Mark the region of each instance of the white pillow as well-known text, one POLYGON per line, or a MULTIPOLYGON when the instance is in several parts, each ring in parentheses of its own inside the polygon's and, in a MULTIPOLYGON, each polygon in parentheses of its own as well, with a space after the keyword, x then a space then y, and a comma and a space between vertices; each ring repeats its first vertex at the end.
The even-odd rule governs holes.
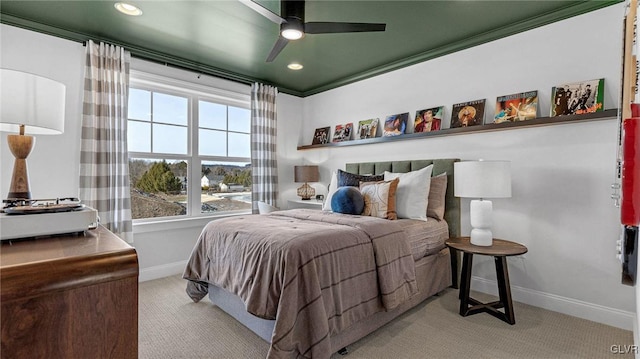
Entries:
POLYGON ((336 171, 333 171, 327 195, 326 194, 325 199, 322 210, 325 211, 332 211, 331 205, 331 201, 332 197, 337 190, 338 188, 337 174, 336 171))
POLYGON ((428 204, 428 197, 430 188, 431 176, 434 165, 430 165, 422 169, 406 173, 393 173, 386 171, 384 173, 384 180, 386 181, 399 178, 399 181, 396 193, 396 210, 398 218, 405 218, 412 219, 427 220, 426 212, 428 204))

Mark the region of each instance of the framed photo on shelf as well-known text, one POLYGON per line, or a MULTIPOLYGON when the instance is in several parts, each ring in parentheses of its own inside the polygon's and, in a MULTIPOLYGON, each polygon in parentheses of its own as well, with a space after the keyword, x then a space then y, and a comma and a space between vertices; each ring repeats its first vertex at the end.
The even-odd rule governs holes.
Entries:
POLYGON ((341 142, 342 140, 344 130, 344 126, 340 124, 336 125, 335 127, 332 142, 341 142))
POLYGON ((373 138, 377 136, 377 129, 379 118, 374 118, 376 119, 371 119, 359 121, 358 132, 358 138, 361 139, 373 138))
POLYGON ((566 115, 581 114, 603 111, 604 93, 604 78, 579 82, 562 84, 552 88, 551 109, 550 117, 566 115))
POLYGON ((486 98, 481 100, 476 100, 452 105, 451 128, 468 127, 478 125, 482 125, 484 120, 484 113, 486 98))
POLYGON ((520 93, 502 96, 497 97, 496 102, 495 114, 493 123, 512 122, 522 121, 534 119, 537 117, 538 98, 538 91, 529 91, 520 93))
POLYGON ((350 123, 345 124, 343 132, 343 136, 342 141, 349 141, 352 139, 353 127, 353 123, 350 122, 350 123))
POLYGON ((442 128, 442 121, 444 109, 444 106, 440 106, 433 108, 425 109, 416 111, 416 114, 414 122, 414 133, 437 131, 442 128))
POLYGON ((325 127, 321 128, 317 128, 315 131, 312 143, 312 145, 329 143, 330 138, 330 127, 325 127))
POLYGON ((408 111, 407 113, 392 115, 386 117, 383 130, 383 137, 395 136, 404 134, 405 133, 409 115, 408 111))
POLYGON ((347 141, 351 140, 351 136, 353 128, 353 123, 348 123, 344 125, 336 125, 334 132, 333 138, 332 142, 338 142, 347 141))

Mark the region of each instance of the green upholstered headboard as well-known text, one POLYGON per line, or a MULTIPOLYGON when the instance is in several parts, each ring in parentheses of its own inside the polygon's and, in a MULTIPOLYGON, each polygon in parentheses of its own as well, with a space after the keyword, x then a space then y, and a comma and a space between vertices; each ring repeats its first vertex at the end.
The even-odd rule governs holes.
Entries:
POLYGON ((444 217, 449 226, 449 237, 460 237, 460 199, 454 196, 453 184, 454 182, 454 162, 458 162, 460 159, 427 159, 425 160, 410 160, 398 161, 376 162, 352 163, 347 163, 344 169, 348 172, 359 174, 381 174, 385 171, 397 173, 404 173, 421 169, 432 164, 433 164, 432 177, 443 173, 447 173, 447 185, 446 196, 445 213, 444 217))

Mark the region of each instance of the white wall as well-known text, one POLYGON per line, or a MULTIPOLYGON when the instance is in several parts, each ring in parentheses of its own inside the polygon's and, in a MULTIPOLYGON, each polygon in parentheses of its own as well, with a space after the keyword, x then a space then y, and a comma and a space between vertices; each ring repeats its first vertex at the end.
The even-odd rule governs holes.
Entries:
POLYGON ((299 199, 296 194, 296 188, 300 186, 300 183, 294 183, 294 165, 300 165, 307 164, 303 158, 304 153, 296 150, 299 142, 298 134, 302 132, 304 122, 302 118, 304 99, 279 93, 277 105, 278 115, 278 140, 277 144, 278 160, 279 199, 278 204, 280 208, 287 209, 287 199, 299 199))
MULTIPOLYGON (((304 160, 321 165, 323 178, 327 183, 331 170, 344 167, 345 162, 455 157, 467 160, 482 158, 511 160, 512 164, 513 198, 494 200, 494 236, 523 243, 530 250, 526 255, 509 259, 511 285, 516 300, 630 329, 635 308, 633 288, 620 284, 621 266, 615 256, 620 230, 619 213, 609 198, 614 175, 616 149, 617 119, 568 124, 485 133, 470 134, 346 147, 323 148, 303 151, 304 160)), ((462 51, 306 98, 298 145, 310 144, 315 128, 378 117, 409 111, 413 115, 419 109, 446 105, 446 116, 451 116, 451 104, 487 98, 487 119, 494 113, 496 96, 538 89, 540 103, 539 116, 548 117, 552 86, 565 82, 605 78, 605 108, 617 108, 621 61, 623 3, 594 12, 462 51)), ((494 264, 490 258, 475 256, 472 289, 496 293, 494 264)), ((463 199, 462 233, 469 234, 468 200, 463 199)))
MULTIPOLYGON (((493 100, 500 95, 535 89, 539 90, 541 117, 548 113, 551 86, 558 83, 604 77, 606 89, 605 108, 617 108, 623 5, 619 4, 555 24, 470 49, 303 99, 281 94, 278 99, 279 206, 286 207, 286 200, 296 198, 293 180, 293 164, 320 163, 322 183, 314 185, 318 193, 325 193, 331 169, 344 168, 344 162, 441 157, 504 159, 513 161, 513 198, 494 200, 495 236, 527 244, 529 254, 509 261, 514 300, 525 302, 631 329, 631 312, 635 312, 633 288, 620 285, 620 265, 615 258, 615 242, 619 235, 619 215, 609 199, 609 185, 613 182, 617 123, 615 119, 579 124, 572 124, 358 146, 297 151, 295 146, 310 143, 315 128, 358 120, 442 105, 450 112, 453 103, 487 97, 487 113, 493 112, 493 100)), ((77 195, 84 49, 81 44, 0 24, 0 66, 35 73, 67 84, 65 134, 57 136, 39 136, 34 151, 28 159, 34 197, 77 195)), ((205 221, 174 221, 165 225, 136 225, 134 239, 140 260, 141 278, 151 278, 180 272, 205 221)), ((473 288, 493 292, 495 275, 492 262, 479 257, 475 260, 473 288)), ((13 158, 7 149, 5 133, 1 135, 0 193, 7 194, 13 158)), ((135 66, 145 66, 146 71, 159 71, 174 77, 195 79, 195 74, 158 65, 133 62, 135 66)), ((249 91, 247 86, 202 76, 201 80, 236 91, 249 91)), ((467 201, 463 200, 463 233, 469 233, 467 201)))

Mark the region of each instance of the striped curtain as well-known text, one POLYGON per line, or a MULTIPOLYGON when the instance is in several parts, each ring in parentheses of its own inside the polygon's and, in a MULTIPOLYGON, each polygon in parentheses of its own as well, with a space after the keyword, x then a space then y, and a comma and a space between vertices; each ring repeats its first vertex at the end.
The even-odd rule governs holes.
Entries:
POLYGON ((255 83, 252 85, 251 98, 251 146, 252 184, 252 213, 259 213, 258 208, 258 202, 264 202, 276 207, 276 203, 278 192, 277 185, 278 181, 277 170, 277 155, 276 151, 277 133, 277 115, 276 106, 277 88, 262 84, 255 83))
POLYGON ((127 117, 130 53, 120 47, 102 43, 97 44, 90 40, 86 46, 86 55, 80 161, 80 197, 86 205, 98 210, 101 224, 129 243, 133 241, 127 145, 127 117))

